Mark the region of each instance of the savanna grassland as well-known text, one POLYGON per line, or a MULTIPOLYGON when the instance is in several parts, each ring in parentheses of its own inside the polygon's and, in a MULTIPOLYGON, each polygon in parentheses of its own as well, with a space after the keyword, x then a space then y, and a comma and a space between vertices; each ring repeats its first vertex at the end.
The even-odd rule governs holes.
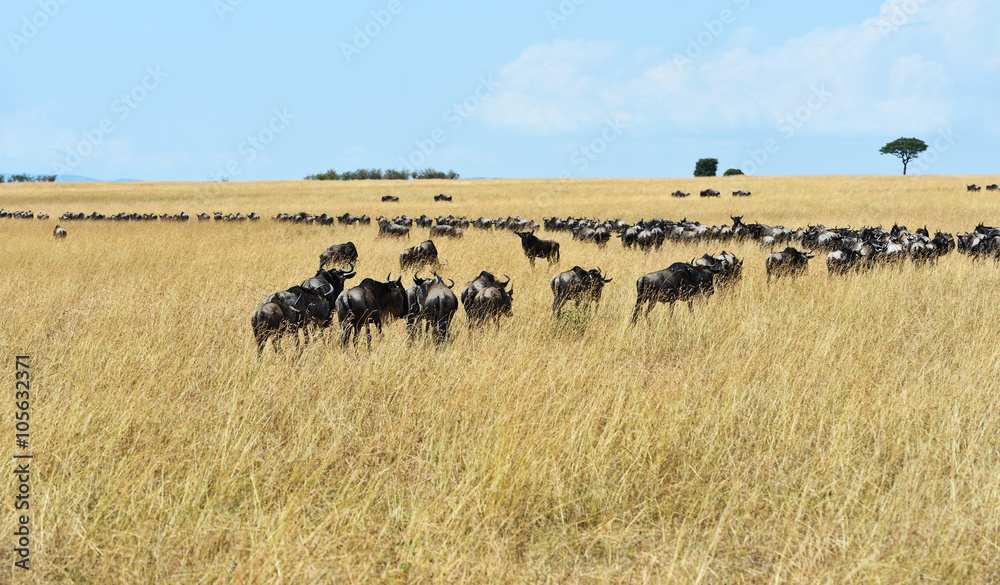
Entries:
POLYGON ((291 348, 257 357, 248 316, 262 298, 314 275, 320 253, 331 244, 352 240, 360 250, 359 278, 396 275, 400 250, 427 238, 417 227, 409 242, 375 239, 376 227, 302 226, 269 221, 277 211, 369 215, 561 216, 690 219, 709 224, 731 223, 730 214, 777 226, 903 224, 957 233, 1000 222, 1000 194, 966 192, 965 184, 996 182, 990 177, 734 178, 686 180, 0 185, 0 207, 49 212, 49 221, 2 219, 0 348, 9 390, 0 405, 4 451, 13 452, 14 354, 31 354, 33 377, 31 520, 33 571, 12 570, 15 478, 0 472, 2 582, 88 583, 345 582, 996 583, 1000 574, 1000 265, 952 253, 935 266, 887 268, 830 279, 819 256, 803 278, 766 284, 763 252, 753 243, 672 244, 648 255, 613 242, 603 250, 560 233, 562 262, 531 270, 514 235, 468 230, 462 241, 438 240, 445 274, 461 286, 484 269, 512 277, 515 315, 499 328, 468 333, 461 308, 448 344, 410 343, 399 321, 371 346, 341 349, 334 330, 299 355, 291 348), (746 260, 740 284, 671 316, 661 304, 647 322, 628 328, 638 276, 723 248, 746 260), (256 224, 60 222, 70 232, 65 242, 52 239, 55 218, 65 211, 257 212, 266 218, 256 224), (605 269, 612 278, 597 312, 552 318, 549 279, 576 264, 605 269), (672 199, 668 192, 711 187, 724 191, 721 199, 672 199), (456 197, 450 205, 430 200, 441 191, 456 197), (727 195, 739 187, 755 193, 749 200, 727 195), (399 204, 378 203, 382 194, 400 195, 399 204))

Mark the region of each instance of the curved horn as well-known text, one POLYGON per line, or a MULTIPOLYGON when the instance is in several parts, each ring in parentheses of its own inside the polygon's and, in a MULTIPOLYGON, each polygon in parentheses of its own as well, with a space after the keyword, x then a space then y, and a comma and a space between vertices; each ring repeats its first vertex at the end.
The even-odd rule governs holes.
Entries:
POLYGON ((601 277, 603 282, 608 283, 612 281, 614 279, 607 278, 607 274, 606 273, 601 277))
POLYGON ((349 261, 349 266, 351 267, 345 270, 343 269, 338 269, 338 273, 341 275, 345 275, 353 272, 355 267, 353 263, 349 261))
POLYGON ((454 280, 449 278, 448 280, 451 282, 451 285, 447 287, 450 289, 453 289, 455 285, 455 281, 454 280))
POLYGON ((510 283, 510 278, 508 275, 504 274, 504 275, 507 279, 506 282, 503 283, 502 286, 505 287, 510 283))

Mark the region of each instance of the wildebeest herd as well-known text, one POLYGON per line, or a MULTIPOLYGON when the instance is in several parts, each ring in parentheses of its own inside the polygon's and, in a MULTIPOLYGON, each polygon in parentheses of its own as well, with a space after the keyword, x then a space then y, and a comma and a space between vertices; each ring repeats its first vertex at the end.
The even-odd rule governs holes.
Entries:
MULTIPOLYGON (((448 338, 451 325, 461 303, 471 330, 491 321, 499 327, 502 317, 513 315, 513 290, 508 276, 502 281, 486 270, 464 285, 459 296, 454 293, 455 281, 437 273, 445 266, 432 239, 400 252, 400 275, 381 281, 366 279, 354 288, 343 290, 343 281, 352 277, 359 250, 352 242, 332 246, 320 255, 320 269, 311 286, 306 283, 267 298, 253 314, 252 322, 259 349, 281 334, 331 325, 334 311, 340 324, 342 345, 357 340, 362 329, 371 343, 370 325, 381 331, 383 323, 404 319, 412 339, 425 331, 439 344, 448 338), (348 271, 331 273, 324 268, 329 264, 349 265, 348 271), (414 269, 412 286, 404 286, 403 273, 414 269), (433 273, 423 278, 419 272, 429 269, 433 273)), ((809 260, 824 251, 827 271, 831 277, 896 264, 909 258, 916 266, 931 263, 955 249, 975 257, 992 257, 1000 260, 1000 229, 980 225, 973 232, 956 237, 939 231, 932 236, 926 227, 911 232, 906 226, 848 228, 831 228, 815 225, 794 229, 757 223, 744 223, 742 216, 733 216, 731 225, 707 225, 685 219, 677 221, 656 218, 631 224, 620 219, 600 220, 589 218, 543 218, 545 232, 570 232, 576 240, 604 246, 613 235, 621 239, 624 248, 650 252, 669 240, 681 243, 757 242, 762 248, 773 248, 763 260, 767 278, 793 278, 807 272, 809 260)), ((645 308, 646 317, 657 303, 686 302, 693 312, 694 299, 708 297, 739 282, 744 261, 725 251, 718 255, 706 254, 689 262, 676 262, 667 268, 641 276, 636 283, 636 300, 630 323, 635 324, 645 308)), ((450 216, 437 218, 400 216, 394 219, 379 217, 379 236, 387 235, 386 225, 404 229, 408 237, 411 226, 427 227, 432 235, 445 235, 433 228, 463 225, 477 229, 506 229, 519 238, 523 254, 534 269, 536 259, 545 259, 550 266, 560 262, 560 242, 535 236, 540 224, 521 218, 469 219, 450 216)), ((599 304, 604 287, 613 280, 599 269, 576 266, 555 275, 549 283, 553 296, 552 313, 558 317, 568 301, 585 311, 599 304)))
MULTIPOLYGON (((485 270, 454 293, 455 281, 438 274, 448 265, 441 260, 433 238, 461 239, 467 230, 506 230, 519 238, 522 252, 533 269, 538 258, 553 266, 561 262, 560 242, 535 235, 539 231, 571 234, 573 240, 605 247, 613 237, 621 240, 624 249, 650 253, 668 242, 697 244, 753 241, 768 252, 763 262, 768 280, 801 276, 817 253, 823 252, 829 277, 865 271, 910 260, 915 265, 932 264, 955 249, 971 257, 1000 259, 1000 229, 979 224, 973 231, 957 236, 939 231, 932 234, 926 227, 911 231, 904 226, 847 228, 812 225, 794 229, 757 223, 743 223, 743 216, 731 216, 732 224, 708 225, 689 220, 643 219, 631 224, 621 219, 543 217, 543 224, 521 217, 471 219, 452 215, 410 217, 403 214, 392 219, 379 215, 377 237, 409 238, 412 228, 427 228, 430 239, 399 252, 399 276, 382 281, 367 279, 347 290, 345 282, 355 277, 354 267, 359 260, 359 249, 351 242, 331 246, 321 254, 317 274, 295 286, 267 297, 252 314, 252 327, 259 350, 287 333, 305 332, 307 340, 314 331, 331 326, 336 315, 345 345, 365 330, 370 343, 370 328, 403 318, 413 338, 424 329, 438 342, 445 341, 460 303, 472 330, 490 321, 499 327, 502 317, 513 315, 513 288, 508 277, 501 281, 485 270), (404 287, 403 274, 412 272, 413 286, 404 287), (431 275, 422 278, 420 272, 430 269, 431 275)), ((744 261, 725 251, 715 256, 706 254, 689 262, 675 262, 667 268, 641 276, 636 283, 636 299, 631 321, 634 325, 645 307, 646 316, 657 303, 686 302, 692 311, 695 298, 706 297, 739 281, 744 261)), ((598 268, 575 267, 555 275, 550 282, 553 298, 552 311, 558 318, 569 301, 584 311, 599 303, 605 286, 613 281, 598 268)), ((371 225, 371 217, 348 213, 338 216, 300 212, 275 214, 272 221, 320 225, 371 225)), ((66 213, 59 220, 158 221, 187 222, 189 214, 91 213, 66 213)), ((236 222, 260 220, 256 213, 198 213, 198 221, 236 222)), ((33 212, 0 210, 0 217, 33 218, 33 212)), ((65 239, 67 230, 57 225, 52 236, 65 239)))

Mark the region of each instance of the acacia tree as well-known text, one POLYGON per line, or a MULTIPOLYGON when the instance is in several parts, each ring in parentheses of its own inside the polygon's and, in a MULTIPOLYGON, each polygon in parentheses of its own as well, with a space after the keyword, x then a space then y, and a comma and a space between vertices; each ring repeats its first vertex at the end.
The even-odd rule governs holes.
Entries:
POLYGON ((880 154, 891 154, 901 159, 903 163, 903 176, 906 172, 908 163, 917 158, 922 153, 928 149, 928 145, 924 141, 914 138, 900 138, 887 144, 880 149, 880 154))

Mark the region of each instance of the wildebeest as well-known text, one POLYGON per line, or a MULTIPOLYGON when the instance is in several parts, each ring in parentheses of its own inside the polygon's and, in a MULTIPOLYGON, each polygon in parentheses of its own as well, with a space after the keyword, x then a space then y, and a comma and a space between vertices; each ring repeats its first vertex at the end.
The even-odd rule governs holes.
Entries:
POLYGON ((409 248, 400 253, 400 267, 402 271, 415 267, 420 268, 429 265, 433 267, 441 266, 438 257, 438 252, 432 240, 427 240, 411 248, 409 248))
POLYGON ((66 238, 67 234, 66 230, 57 224, 54 229, 53 234, 54 238, 66 238))
POLYGON ((387 220, 382 220, 380 224, 379 230, 376 236, 378 238, 386 236, 401 238, 409 238, 410 229, 408 227, 402 226, 387 220))
POLYGON ((384 202, 399 202, 399 196, 386 195, 381 197, 381 201, 384 202))
POLYGON ((513 286, 510 291, 505 289, 506 283, 495 283, 478 291, 469 303, 465 305, 467 315, 469 322, 470 329, 480 326, 488 319, 493 319, 498 328, 501 316, 512 317, 512 300, 514 295, 513 286))
MULTIPOLYGON (((304 289, 320 296, 327 300, 332 308, 337 298, 344 290, 346 281, 355 277, 354 265, 350 264, 346 270, 342 269, 328 270, 320 267, 315 276, 303 282, 300 286, 304 289)), ((329 322, 322 325, 327 326, 329 322)))
POLYGON ((451 202, 452 200, 452 195, 440 194, 435 196, 434 197, 434 201, 439 202, 443 201, 446 202, 451 202))
POLYGON ((344 225, 352 225, 358 222, 359 218, 349 213, 344 213, 343 215, 336 217, 337 222, 344 225))
POLYGON ((509 284, 510 280, 508 275, 506 282, 499 282, 492 273, 486 271, 482 271, 476 278, 465 285, 461 293, 461 301, 467 313, 471 310, 471 305, 478 293, 486 288, 493 286, 504 288, 509 284))
POLYGON ((693 299, 698 296, 711 296, 714 292, 714 278, 722 270, 717 266, 693 266, 686 263, 678 262, 663 270, 644 275, 637 282, 637 300, 630 323, 635 324, 643 305, 647 304, 646 313, 647 318, 656 303, 668 303, 672 314, 674 302, 685 301, 693 312, 693 299))
POLYGON ((341 343, 346 346, 353 333, 353 341, 356 342, 362 327, 366 330, 368 345, 370 349, 371 337, 370 326, 374 323, 381 335, 383 324, 406 316, 408 310, 406 293, 402 284, 402 277, 393 281, 390 274, 385 283, 366 278, 357 286, 343 292, 336 300, 336 307, 339 324, 343 333, 341 343))
POLYGON ((732 196, 737 197, 747 197, 751 196, 751 192, 743 190, 732 191, 732 196))
POLYGON ((695 259, 690 264, 691 266, 702 267, 715 267, 719 269, 715 279, 715 284, 722 288, 727 285, 736 283, 740 280, 742 272, 743 261, 737 258, 724 250, 721 254, 714 257, 708 254, 704 254, 702 258, 695 259))
POLYGON ((329 263, 334 265, 341 264, 355 263, 358 258, 358 252, 352 241, 345 243, 332 245, 320 255, 320 267, 322 268, 329 263))
POLYGON ((203 212, 203 213, 198 214, 197 217, 199 221, 206 221, 211 219, 212 218, 208 214, 203 212))
POLYGON ((305 344, 309 342, 309 329, 313 326, 325 327, 329 324, 331 316, 330 302, 323 296, 300 286, 296 286, 284 291, 273 294, 264 299, 251 316, 251 324, 258 349, 261 353, 268 339, 272 339, 276 349, 279 338, 286 333, 293 333, 298 345, 298 330, 306 329, 305 344))
POLYGON ((464 234, 463 230, 460 228, 447 225, 437 225, 431 227, 429 231, 430 237, 447 237, 455 239, 462 238, 464 234))
POLYGON ((996 184, 991 184, 986 187, 987 190, 996 190, 1000 189, 1000 185, 996 184))
POLYGON ((860 267, 861 259, 860 253, 852 248, 843 247, 827 255, 826 262, 829 276, 836 274, 845 274, 850 271, 856 270, 860 267))
POLYGON ((551 280, 550 286, 554 295, 553 312, 559 316, 565 303, 570 300, 574 301, 576 308, 580 309, 581 305, 588 310, 591 303, 599 303, 604 285, 614 280, 602 275, 600 268, 587 270, 575 265, 571 270, 560 273, 551 280))
POLYGON ((428 329, 432 331, 434 340, 439 343, 447 338, 450 325, 458 308, 458 299, 451 290, 455 284, 452 279, 450 285, 446 285, 441 277, 436 274, 430 279, 420 279, 414 274, 414 285, 420 289, 411 295, 412 286, 407 292, 408 304, 408 311, 407 322, 412 332, 419 331, 421 321, 425 322, 428 329), (417 315, 411 315, 415 310, 417 315))
POLYGON ((534 269, 536 258, 544 258, 551 264, 560 262, 559 243, 552 240, 544 240, 539 238, 534 235, 534 229, 530 232, 523 232, 515 231, 514 234, 521 238, 522 250, 534 269))
POLYGON ((772 254, 765 261, 768 283, 772 276, 778 277, 787 275, 793 277, 797 276, 805 272, 808 267, 808 260, 815 257, 805 252, 800 251, 792 247, 787 247, 784 251, 772 254))
POLYGON ((690 196, 690 192, 683 191, 679 190, 675 190, 671 195, 671 196, 681 198, 690 196))
POLYGON ((347 270, 325 270, 320 267, 315 276, 288 290, 273 294, 264 299, 251 316, 251 324, 259 352, 263 351, 268 339, 272 339, 276 349, 279 338, 286 333, 293 333, 298 344, 298 330, 305 330, 305 344, 308 344, 312 327, 326 328, 332 321, 332 309, 337 298, 344 289, 346 280, 353 278, 355 274, 352 266, 347 270))
POLYGON ((967 185, 967 191, 979 191, 982 189, 977 185, 973 184, 971 185, 967 185))
POLYGON ((720 192, 716 190, 712 189, 705 189, 700 192, 700 197, 720 197, 720 192))

